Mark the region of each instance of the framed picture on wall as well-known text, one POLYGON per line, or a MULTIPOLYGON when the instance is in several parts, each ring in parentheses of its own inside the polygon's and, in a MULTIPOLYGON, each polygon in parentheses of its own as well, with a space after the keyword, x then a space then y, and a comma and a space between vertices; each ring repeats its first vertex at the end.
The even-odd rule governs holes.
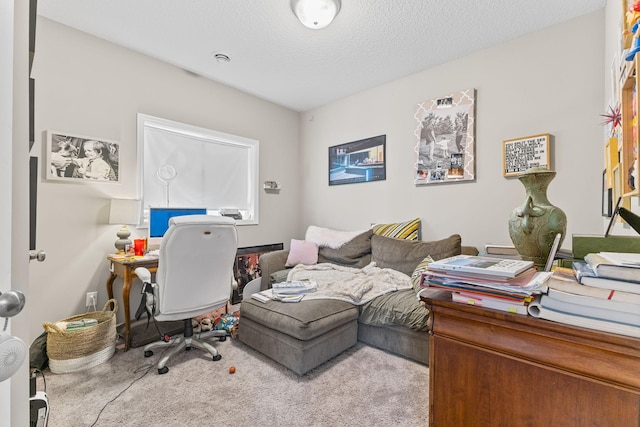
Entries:
POLYGON ((234 277, 238 286, 232 293, 231 303, 236 304, 241 302, 243 297, 243 291, 246 284, 255 279, 261 277, 262 272, 259 265, 259 259, 262 254, 269 252, 283 249, 283 243, 272 244, 238 248, 233 269, 234 273, 234 277))
POLYGON ((343 184, 347 184, 376 181, 386 179, 386 134, 364 139, 330 147, 329 148, 328 171, 328 181, 330 186, 343 184))
POLYGON ((468 89, 424 102, 418 106, 415 116, 418 123, 415 133, 417 140, 415 151, 417 155, 414 181, 415 185, 423 185, 467 181, 475 179, 475 89, 468 89))
POLYGON ((535 135, 507 140, 503 141, 503 176, 508 177, 517 175, 532 167, 541 167, 550 170, 549 134, 535 135))
POLYGON ((119 166, 120 160, 119 143, 100 138, 74 135, 62 132, 46 131, 45 136, 45 176, 47 180, 60 181, 91 182, 99 182, 116 183, 120 182, 119 166))

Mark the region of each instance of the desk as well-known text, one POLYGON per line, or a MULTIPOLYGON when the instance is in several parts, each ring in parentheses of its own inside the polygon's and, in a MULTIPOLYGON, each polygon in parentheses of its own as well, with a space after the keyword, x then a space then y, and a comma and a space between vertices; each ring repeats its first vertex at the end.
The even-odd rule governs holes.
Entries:
POLYGON ((110 255, 107 258, 109 262, 110 275, 106 283, 106 287, 108 299, 113 298, 113 284, 115 279, 119 277, 123 279, 122 300, 124 307, 125 329, 125 351, 129 349, 131 339, 130 332, 131 325, 130 304, 130 291, 131 285, 137 277, 134 270, 139 267, 145 267, 152 273, 156 271, 158 266, 158 258, 154 257, 129 257, 121 259, 110 255))
POLYGON ((640 426, 640 339, 566 325, 532 317, 519 315, 452 302, 449 292, 442 292, 422 299, 431 311, 429 410, 430 426, 462 425, 466 426, 525 425, 548 426, 640 426))

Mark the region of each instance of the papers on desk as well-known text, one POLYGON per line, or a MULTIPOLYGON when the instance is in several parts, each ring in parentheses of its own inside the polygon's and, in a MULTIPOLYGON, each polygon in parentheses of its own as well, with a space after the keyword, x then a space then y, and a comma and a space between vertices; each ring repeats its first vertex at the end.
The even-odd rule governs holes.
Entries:
POLYGON ((115 261, 157 261, 159 257, 158 255, 148 254, 143 256, 139 256, 123 254, 109 254, 108 259, 115 261))

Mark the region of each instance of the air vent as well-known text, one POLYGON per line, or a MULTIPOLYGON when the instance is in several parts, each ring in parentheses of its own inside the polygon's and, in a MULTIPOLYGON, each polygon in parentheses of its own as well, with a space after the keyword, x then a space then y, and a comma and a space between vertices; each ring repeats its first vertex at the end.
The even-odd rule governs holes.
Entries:
POLYGON ((220 53, 218 53, 214 55, 214 57, 218 63, 223 63, 221 64, 228 63, 229 63, 231 59, 230 58, 228 55, 220 53))

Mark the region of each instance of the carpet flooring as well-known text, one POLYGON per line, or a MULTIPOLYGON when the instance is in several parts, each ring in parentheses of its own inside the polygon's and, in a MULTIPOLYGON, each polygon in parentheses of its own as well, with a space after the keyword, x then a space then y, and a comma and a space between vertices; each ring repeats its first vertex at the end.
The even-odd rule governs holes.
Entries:
POLYGON ((303 376, 299 376, 235 339, 213 340, 223 359, 216 362, 200 350, 179 353, 168 361, 169 373, 160 376, 155 365, 165 350, 160 351, 149 358, 143 357, 143 348, 133 348, 126 352, 118 351, 111 359, 92 369, 72 374, 54 374, 47 370, 38 376, 37 389, 46 391, 50 404, 49 427, 86 426, 201 426, 217 425, 238 427, 249 426, 423 426, 428 424, 428 367, 360 343, 303 376), (236 368, 234 375, 229 372, 231 366, 236 368))

